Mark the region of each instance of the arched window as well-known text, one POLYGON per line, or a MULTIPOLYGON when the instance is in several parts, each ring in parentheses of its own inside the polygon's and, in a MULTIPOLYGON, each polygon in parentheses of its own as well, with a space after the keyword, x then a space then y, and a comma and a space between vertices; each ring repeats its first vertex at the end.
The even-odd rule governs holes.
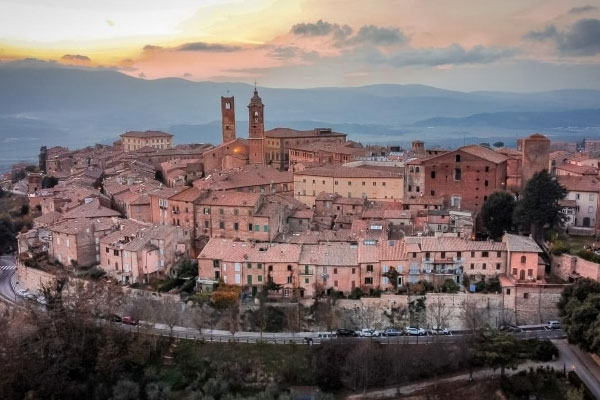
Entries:
POLYGON ((521 256, 521 264, 526 264, 526 256, 522 255, 524 256, 521 256))
POLYGON ((227 110, 231 109, 231 104, 230 102, 226 102, 225 105, 225 107, 227 110))

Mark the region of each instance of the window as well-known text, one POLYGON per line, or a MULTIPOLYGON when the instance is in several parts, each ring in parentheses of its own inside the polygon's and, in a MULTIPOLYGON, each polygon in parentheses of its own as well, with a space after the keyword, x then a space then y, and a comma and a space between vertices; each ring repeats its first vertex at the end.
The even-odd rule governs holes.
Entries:
POLYGON ((264 225, 263 227, 263 231, 265 232, 269 232, 269 227, 268 225, 264 225))
POLYGON ((501 258, 501 251, 497 251, 497 258, 501 258))
POLYGON ((482 257, 483 257, 487 258, 489 255, 488 251, 482 251, 482 257))
POLYGON ((262 263, 258 263, 257 265, 257 269, 262 269, 262 263))
POLYGON ((455 168, 454 175, 454 180, 459 181, 462 179, 462 172, 460 168, 455 168))
POLYGON ((106 253, 109 253, 110 251, 108 247, 106 247, 105 251, 106 249, 106 253))
POLYGON ((446 258, 446 253, 445 252, 441 252, 441 258, 444 259, 446 258))
POLYGON ((506 294, 509 295, 510 295, 511 291, 510 288, 507 288, 506 290, 506 294))
POLYGON ((254 230, 255 232, 259 232, 260 230, 260 225, 257 224, 254 226, 254 230))
POLYGON ((373 282, 373 278, 371 277, 365 277, 365 284, 368 285, 372 284, 373 282))
POLYGON ((234 215, 237 216, 239 215, 239 210, 238 209, 234 209, 234 215))
POLYGON ((471 257, 474 258, 475 256, 475 252, 473 251, 471 251, 471 257))
POLYGON ((588 213, 593 213, 594 211, 594 206, 589 206, 588 209, 588 213))
POLYGON ((485 168, 485 172, 489 172, 489 166, 486 166, 485 168))
POLYGON ((292 271, 292 267, 293 269, 292 265, 287 265, 287 271, 292 271))
POLYGON ((408 185, 408 191, 411 192, 412 190, 412 185, 408 185))
POLYGON ((287 279, 287 283, 290 284, 292 283, 292 276, 288 276, 287 279))
POLYGON ((236 221, 234 224, 234 230, 237 231, 239 230, 239 225, 236 221))
POLYGON ((501 269, 501 265, 502 264, 498 263, 496 265, 496 270, 500 270, 501 269))
POLYGON ((431 171, 431 175, 430 173, 432 179, 435 179, 436 175, 436 172, 435 171, 431 171))
POLYGON ((416 186, 416 192, 420 192, 420 187, 418 186, 416 186))
POLYGON ((488 180, 485 180, 484 182, 484 186, 487 187, 488 187, 488 180))
POLYGON ((457 154, 455 157, 455 161, 457 162, 461 162, 461 158, 460 154, 457 154))
POLYGON ((305 284, 309 284, 310 281, 309 278, 305 278, 305 284))
POLYGON ((351 186, 351 181, 348 181, 348 186, 351 186))
POLYGON ((114 250, 113 253, 114 256, 119 256, 119 251, 118 250, 114 250))
POLYGON ((462 252, 457 252, 457 253, 456 257, 458 261, 459 260, 462 258, 462 252))
POLYGON ((338 185, 338 181, 336 181, 338 180, 334 181, 334 185, 338 185))
POLYGON ((222 208, 219 209, 219 214, 222 215, 224 214, 224 209, 222 208))
POLYGON ((376 182, 373 182, 373 186, 376 186, 376 182))
POLYGON ((373 265, 367 265, 367 272, 373 272, 373 265))
POLYGON ((362 186, 365 186, 366 184, 366 182, 364 181, 362 181, 362 186))
POLYGON ((337 268, 334 268, 333 270, 333 274, 337 274, 337 268))
POLYGON ((486 263, 483 263, 482 265, 482 269, 485 270, 486 270, 486 263))
POLYGON ((416 252, 414 252, 413 251, 412 256, 413 259, 416 258, 416 252))
POLYGON ((249 223, 251 224, 248 224, 248 231, 250 231, 250 233, 253 229, 253 224, 249 223))
POLYGON ((526 264, 526 256, 522 255, 524 256, 521 256, 520 260, 521 264, 526 264))
POLYGON ((473 270, 474 268, 474 263, 471 263, 470 265, 470 269, 473 270))
POLYGON ((351 272, 353 273, 351 274, 355 274, 356 270, 356 268, 352 268, 351 272))
POLYGON ((528 276, 531 277, 533 276, 533 269, 528 269, 528 276))
POLYGON ((252 268, 252 264, 251 263, 247 263, 247 268, 250 269, 252 268))
POLYGON ((219 268, 220 265, 220 261, 218 260, 213 260, 213 267, 215 268, 219 268))
POLYGON ((219 222, 219 227, 220 229, 224 229, 225 227, 225 223, 222 221, 219 222))
POLYGON ((435 191, 433 190, 430 191, 431 196, 435 196, 435 191))
POLYGON ((529 294, 528 293, 524 293, 523 296, 524 299, 528 299, 529 298, 529 294))
POLYGON ((580 194, 576 194, 575 197, 576 200, 579 200, 580 198, 580 194))
POLYGON ((386 186, 386 182, 382 182, 382 186, 386 186))
POLYGON ((590 194, 589 196, 589 200, 592 201, 594 200, 594 194, 590 194))

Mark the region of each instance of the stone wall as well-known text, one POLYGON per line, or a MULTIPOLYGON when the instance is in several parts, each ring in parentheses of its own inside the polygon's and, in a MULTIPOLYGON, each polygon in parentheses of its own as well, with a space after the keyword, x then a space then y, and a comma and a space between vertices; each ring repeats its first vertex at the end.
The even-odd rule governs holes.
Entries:
POLYGON ((551 265, 552 269, 552 274, 557 276, 566 281, 577 275, 584 278, 588 278, 596 281, 600 281, 600 264, 595 263, 578 257, 566 254, 559 256, 553 256, 551 265))
POLYGON ((17 270, 17 281, 20 287, 24 288, 32 293, 40 293, 43 287, 49 287, 53 286, 56 279, 54 275, 35 268, 27 267, 23 265, 18 265, 17 270))

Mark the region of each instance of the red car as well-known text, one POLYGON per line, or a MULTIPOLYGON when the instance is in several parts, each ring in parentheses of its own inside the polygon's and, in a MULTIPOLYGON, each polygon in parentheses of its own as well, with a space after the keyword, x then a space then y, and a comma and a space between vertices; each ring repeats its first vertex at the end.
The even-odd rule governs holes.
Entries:
POLYGON ((138 321, 132 317, 130 316, 123 316, 121 320, 122 323, 128 325, 138 325, 138 321))

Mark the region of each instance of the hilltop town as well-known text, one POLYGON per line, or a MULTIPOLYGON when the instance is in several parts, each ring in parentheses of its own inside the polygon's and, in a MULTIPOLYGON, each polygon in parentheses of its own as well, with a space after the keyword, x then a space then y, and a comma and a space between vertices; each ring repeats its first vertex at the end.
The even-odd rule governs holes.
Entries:
MULTIPOLYGON (((175 277, 182 262, 198 265, 183 301, 208 296, 220 285, 239 287, 245 300, 265 294, 274 302, 308 302, 321 298, 379 299, 371 303, 383 313, 392 300, 409 304, 411 295, 469 293, 476 301, 494 305, 495 311, 486 317, 497 324, 538 324, 557 317, 556 304, 564 287, 579 276, 599 279, 600 266, 585 259, 566 255, 550 256, 552 242, 535 240, 528 230, 515 230, 492 240, 487 236, 481 211, 489 196, 500 191, 519 199, 530 180, 541 171, 549 171, 568 192, 561 201, 561 234, 576 238, 594 238, 598 235, 599 161, 600 141, 586 140, 581 149, 576 143, 555 143, 538 133, 519 139, 517 148, 507 148, 501 143, 464 146, 456 149, 443 149, 415 140, 411 147, 363 145, 350 140, 346 134, 323 128, 302 131, 289 128, 264 129, 265 107, 256 88, 248 104, 249 130, 247 138, 237 136, 234 97, 221 97, 222 144, 174 144, 172 134, 159 131, 127 131, 111 145, 98 145, 76 150, 59 147, 42 147, 38 171, 18 165, 3 177, 6 189, 26 193, 30 210, 36 215, 31 228, 18 234, 18 282, 26 290, 35 293, 55 277, 83 270, 118 284, 152 292, 175 277)), ((464 328, 464 323, 454 318, 453 329, 464 328)))

